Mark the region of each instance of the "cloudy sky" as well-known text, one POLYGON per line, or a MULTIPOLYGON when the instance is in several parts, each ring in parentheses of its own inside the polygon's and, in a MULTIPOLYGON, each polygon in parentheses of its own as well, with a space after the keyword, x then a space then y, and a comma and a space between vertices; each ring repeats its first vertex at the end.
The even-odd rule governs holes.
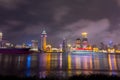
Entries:
POLYGON ((83 32, 87 32, 88 34, 89 41, 92 43, 104 41, 105 42, 109 40, 113 40, 113 42, 118 43, 120 43, 120 0, 0 0, 0 31, 3 32, 3 37, 11 42, 13 42, 17 44, 27 43, 34 39, 40 41, 40 35, 43 29, 45 29, 48 34, 47 40, 48 44, 52 44, 53 46, 57 46, 61 43, 64 38, 68 39, 68 42, 74 42, 75 39, 81 37, 81 33, 83 32))

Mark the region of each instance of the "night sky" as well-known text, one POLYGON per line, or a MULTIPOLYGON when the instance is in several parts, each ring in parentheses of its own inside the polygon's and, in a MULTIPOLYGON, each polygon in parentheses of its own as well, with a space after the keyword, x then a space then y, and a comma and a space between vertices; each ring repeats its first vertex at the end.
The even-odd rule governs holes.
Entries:
POLYGON ((43 29, 45 29, 48 35, 47 39, 48 43, 48 44, 52 44, 52 45, 57 47, 61 43, 64 38, 68 39, 68 42, 74 42, 76 38, 82 37, 81 36, 81 32, 87 32, 88 34, 89 42, 92 43, 97 43, 102 41, 106 43, 108 42, 106 41, 112 40, 116 45, 116 43, 120 43, 120 0, 0 0, 0 31, 3 32, 3 38, 13 43, 20 44, 24 43, 28 43, 32 40, 36 40, 40 41, 40 35, 43 29))

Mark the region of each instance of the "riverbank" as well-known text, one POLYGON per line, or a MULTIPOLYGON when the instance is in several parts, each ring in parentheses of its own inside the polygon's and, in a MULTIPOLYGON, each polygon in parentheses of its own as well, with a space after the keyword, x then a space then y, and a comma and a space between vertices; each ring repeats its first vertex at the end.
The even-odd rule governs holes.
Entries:
POLYGON ((120 80, 120 76, 112 75, 96 74, 92 74, 90 75, 76 75, 69 77, 64 78, 55 76, 49 76, 44 78, 40 78, 36 76, 30 77, 25 77, 11 76, 5 76, 1 75, 0 78, 0 80, 5 80, 5 79, 9 80, 7 79, 12 80, 10 79, 15 80, 120 80))

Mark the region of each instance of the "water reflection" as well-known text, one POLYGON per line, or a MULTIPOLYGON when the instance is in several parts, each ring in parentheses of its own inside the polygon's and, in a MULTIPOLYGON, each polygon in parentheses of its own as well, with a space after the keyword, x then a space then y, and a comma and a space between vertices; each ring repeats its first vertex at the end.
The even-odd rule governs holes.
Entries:
POLYGON ((29 77, 30 76, 30 72, 31 62, 31 56, 29 55, 27 56, 26 65, 26 76, 29 77))
POLYGON ((83 74, 99 73, 110 74, 110 75, 113 74, 119 75, 120 67, 120 54, 83 54, 75 55, 67 53, 42 53, 44 54, 39 53, 35 53, 33 54, 8 54, 10 55, 4 54, 0 54, 0 74, 12 75, 27 76, 32 76, 36 75, 40 77, 44 77, 49 75, 54 76, 54 75, 59 76, 65 76, 63 77, 69 76, 83 74))

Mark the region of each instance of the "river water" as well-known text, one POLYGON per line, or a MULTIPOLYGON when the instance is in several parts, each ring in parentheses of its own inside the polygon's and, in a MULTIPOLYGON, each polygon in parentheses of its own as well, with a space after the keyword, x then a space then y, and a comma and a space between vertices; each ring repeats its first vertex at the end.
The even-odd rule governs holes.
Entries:
POLYGON ((0 54, 0 74, 5 75, 9 75, 26 76, 37 76, 41 78, 43 77, 50 76, 67 77, 74 75, 86 74, 87 75, 94 73, 95 74, 99 73, 111 75, 120 75, 120 54, 113 54, 115 53, 109 54, 98 53, 92 54, 80 54, 62 53, 34 53, 32 54, 0 54))

